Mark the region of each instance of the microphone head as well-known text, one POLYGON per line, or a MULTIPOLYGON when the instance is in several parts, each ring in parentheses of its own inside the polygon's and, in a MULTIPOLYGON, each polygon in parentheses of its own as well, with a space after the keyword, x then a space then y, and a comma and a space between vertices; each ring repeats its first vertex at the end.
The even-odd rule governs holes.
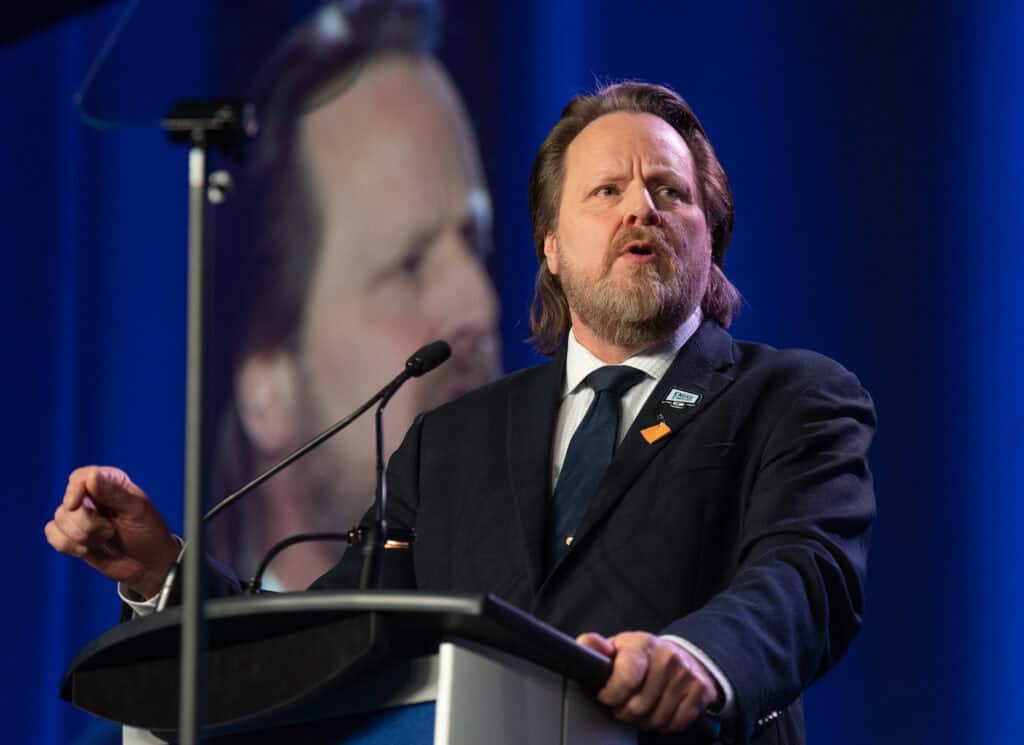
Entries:
POLYGON ((432 370, 447 360, 451 354, 451 349, 448 343, 443 340, 437 340, 422 347, 413 354, 406 362, 406 371, 410 377, 418 377, 432 370))

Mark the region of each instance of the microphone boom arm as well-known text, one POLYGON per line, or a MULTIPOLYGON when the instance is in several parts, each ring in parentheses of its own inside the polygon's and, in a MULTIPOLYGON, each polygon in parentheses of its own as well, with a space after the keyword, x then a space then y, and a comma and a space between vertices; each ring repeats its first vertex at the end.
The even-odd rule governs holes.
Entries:
POLYGON ((399 385, 408 378, 408 373, 404 371, 356 410, 286 456, 281 460, 269 467, 247 483, 227 496, 211 508, 203 517, 203 523, 208 521, 285 468, 333 436, 363 414, 374 404, 386 396, 390 398, 399 385))
MULTIPOLYGON (((375 519, 366 536, 365 558, 360 587, 365 589, 372 578, 372 586, 379 586, 379 557, 386 541, 386 523, 384 519, 386 501, 383 450, 382 417, 384 406, 408 379, 422 376, 447 360, 451 353, 451 347, 441 339, 420 348, 407 360, 403 371, 356 410, 266 469, 250 481, 221 500, 202 516, 199 525, 203 525, 259 486, 345 428, 376 403, 380 402, 376 415, 377 491, 375 501, 375 519)), ((165 607, 177 577, 179 567, 188 545, 185 540, 175 563, 168 573, 158 598, 157 609, 161 610, 165 607)))

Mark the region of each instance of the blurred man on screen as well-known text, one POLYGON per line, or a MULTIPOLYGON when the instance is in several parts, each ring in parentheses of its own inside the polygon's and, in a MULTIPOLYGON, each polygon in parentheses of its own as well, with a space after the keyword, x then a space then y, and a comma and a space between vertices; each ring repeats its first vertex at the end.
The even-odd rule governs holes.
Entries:
MULTIPOLYGON (((238 178, 238 192, 220 211, 213 314, 213 457, 207 499, 219 499, 362 403, 402 368, 408 355, 424 343, 443 337, 452 345, 453 358, 427 380, 411 380, 390 403, 385 421, 385 448, 394 449, 415 416, 494 378, 500 371, 496 297, 483 263, 491 246, 491 207, 472 130, 453 83, 429 53, 435 34, 429 14, 385 42, 391 51, 356 55, 336 69, 311 52, 289 63, 286 80, 267 95, 261 131, 238 178)), ((301 532, 345 531, 355 525, 375 490, 373 418, 366 416, 324 447, 275 477, 212 524, 211 552, 247 577, 274 542, 301 532)), ((335 563, 344 546, 334 542, 295 545, 277 557, 271 568, 271 587, 300 590, 335 563)))
MULTIPOLYGON (((493 378, 498 371, 496 298, 482 262, 490 244, 491 212, 472 133, 458 97, 440 66, 428 57, 394 56, 373 61, 344 93, 321 105, 298 121, 296 165, 314 212, 308 226, 281 239, 291 252, 265 261, 249 258, 221 273, 238 273, 239 295, 226 295, 226 301, 237 305, 237 328, 219 335, 234 342, 234 357, 224 363, 233 376, 220 421, 217 479, 211 497, 221 497, 358 406, 402 368, 408 355, 423 343, 444 337, 453 347, 453 359, 428 379, 410 381, 389 405, 384 441, 393 449, 417 413, 436 406, 493 378), (307 268, 294 254, 312 252, 307 268), (296 236, 312 245, 295 247, 296 236)), ((274 541, 311 530, 345 531, 356 524, 375 488, 373 419, 366 416, 319 451, 267 482, 259 496, 224 515, 225 521, 215 524, 214 552, 247 575, 274 541)), ((271 567, 280 587, 300 590, 331 566, 342 550, 336 543, 289 548, 271 567)), ((239 254, 252 247, 243 240, 239 254)))

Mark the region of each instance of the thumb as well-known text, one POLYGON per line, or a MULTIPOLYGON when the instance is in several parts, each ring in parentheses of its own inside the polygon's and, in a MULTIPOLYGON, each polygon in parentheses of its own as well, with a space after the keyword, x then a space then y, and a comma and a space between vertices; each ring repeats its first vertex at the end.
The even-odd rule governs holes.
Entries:
POLYGON ((139 499, 146 499, 146 495, 138 486, 134 484, 125 472, 117 468, 106 466, 94 466, 87 470, 84 480, 85 492, 101 511, 105 509, 115 512, 121 511, 133 504, 138 504, 139 499))
POLYGON ((610 640, 595 632, 588 632, 577 637, 576 641, 581 645, 588 648, 610 657, 614 656, 615 648, 610 640))

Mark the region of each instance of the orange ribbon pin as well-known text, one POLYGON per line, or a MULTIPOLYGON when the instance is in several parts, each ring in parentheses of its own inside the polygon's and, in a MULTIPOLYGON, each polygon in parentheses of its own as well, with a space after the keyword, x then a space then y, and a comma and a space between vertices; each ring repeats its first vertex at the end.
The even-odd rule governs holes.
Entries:
POLYGON ((658 440, 669 434, 671 430, 667 424, 663 420, 657 424, 646 428, 640 431, 640 433, 649 444, 652 444, 658 440))

